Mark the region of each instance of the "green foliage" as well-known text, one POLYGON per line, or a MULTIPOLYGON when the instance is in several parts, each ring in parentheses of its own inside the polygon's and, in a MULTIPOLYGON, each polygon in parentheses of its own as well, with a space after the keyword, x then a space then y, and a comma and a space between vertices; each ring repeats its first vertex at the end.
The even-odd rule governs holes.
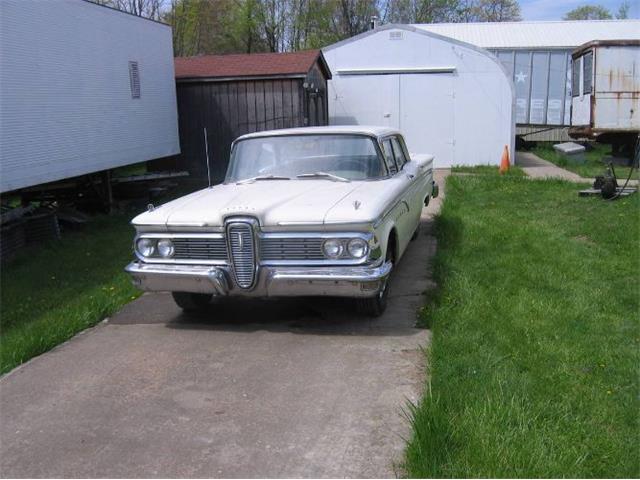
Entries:
POLYGON ((159 18, 173 27, 174 52, 175 56, 191 56, 203 54, 210 54, 294 51, 315 48, 320 48, 363 32, 369 29, 372 17, 377 17, 380 23, 420 23, 476 21, 507 21, 520 19, 520 8, 517 0, 214 0, 141 0, 135 6, 124 0, 92 0, 140 15, 159 18))
MULTIPOLYGON (((484 165, 480 165, 478 166, 453 166, 451 170, 454 173, 471 174, 475 174, 500 175, 498 166, 484 165)), ((511 166, 507 172, 502 175, 509 176, 515 176, 522 177, 526 175, 523 170, 519 167, 515 166, 511 166)))
POLYGON ((611 19, 612 16, 609 10, 604 7, 600 5, 582 5, 584 6, 579 6, 565 14, 564 19, 567 20, 594 20, 611 19))
POLYGON ((131 216, 115 215, 96 218, 82 232, 65 232, 62 240, 42 246, 33 247, 12 263, 3 267, 0 273, 2 288, 0 293, 2 310, 0 318, 0 373, 4 373, 27 360, 48 350, 68 339, 80 331, 95 324, 140 294, 133 287, 123 269, 133 256, 131 244, 134 232, 128 221, 131 216))
POLYGON ((406 453, 406 473, 411 477, 532 477, 638 477, 640 473, 639 440, 640 294, 638 287, 639 194, 610 203, 599 198, 579 198, 576 185, 558 181, 538 181, 515 177, 500 177, 494 173, 448 177, 443 208, 436 220, 438 251, 434 264, 438 290, 424 310, 423 319, 433 330, 425 399, 410 411, 414 432, 406 453))

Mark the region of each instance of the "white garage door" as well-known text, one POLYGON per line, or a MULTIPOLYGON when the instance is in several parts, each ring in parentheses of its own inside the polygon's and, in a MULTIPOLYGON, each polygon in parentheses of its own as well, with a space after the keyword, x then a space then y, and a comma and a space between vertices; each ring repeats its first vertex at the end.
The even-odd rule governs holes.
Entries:
POLYGON ((400 92, 399 96, 400 120, 398 127, 404 134, 409 150, 416 153, 429 153, 434 155, 439 166, 444 166, 444 158, 449 166, 456 163, 455 153, 454 98, 453 74, 405 74, 400 76, 400 92))
POLYGON ((353 124, 387 126, 398 129, 404 134, 409 150, 414 153, 435 155, 437 166, 448 166, 454 164, 455 153, 454 102, 454 76, 450 74, 402 74, 341 76, 338 88, 335 82, 330 82, 331 94, 331 112, 330 123, 334 125, 346 125, 353 124))
POLYGON ((399 107, 398 92, 398 75, 357 75, 341 77, 338 91, 334 82, 329 82, 331 103, 330 116, 330 124, 335 125, 365 125, 398 127, 398 111, 399 107))

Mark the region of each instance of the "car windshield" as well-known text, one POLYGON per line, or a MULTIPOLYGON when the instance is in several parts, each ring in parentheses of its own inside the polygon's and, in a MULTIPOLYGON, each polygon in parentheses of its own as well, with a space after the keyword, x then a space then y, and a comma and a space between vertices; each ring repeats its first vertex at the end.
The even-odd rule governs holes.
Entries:
POLYGON ((331 181, 364 180, 381 177, 387 175, 373 139, 369 137, 356 135, 307 134, 301 135, 273 136, 252 138, 237 142, 233 149, 226 179, 227 183, 243 181, 301 179, 321 179, 331 181))

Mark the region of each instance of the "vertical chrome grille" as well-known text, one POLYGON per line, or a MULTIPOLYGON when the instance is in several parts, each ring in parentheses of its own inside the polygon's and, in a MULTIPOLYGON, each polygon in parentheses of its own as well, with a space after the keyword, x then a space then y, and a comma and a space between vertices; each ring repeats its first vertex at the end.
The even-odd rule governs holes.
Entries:
POLYGON ((245 289, 253 286, 255 280, 256 268, 256 259, 253 230, 252 224, 247 222, 234 222, 228 224, 226 229, 229 254, 235 281, 238 286, 245 289))

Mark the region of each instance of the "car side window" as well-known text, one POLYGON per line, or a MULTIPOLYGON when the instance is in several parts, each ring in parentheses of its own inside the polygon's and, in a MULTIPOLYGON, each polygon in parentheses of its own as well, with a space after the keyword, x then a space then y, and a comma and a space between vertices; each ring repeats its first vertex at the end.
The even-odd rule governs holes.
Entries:
POLYGON ((390 138, 386 140, 384 140, 382 145, 386 164, 390 175, 395 175, 398 171, 395 161, 394 156, 390 138))
POLYGON ((404 151, 402 147, 398 138, 394 136, 392 139, 392 144, 395 156, 397 168, 401 170, 404 165, 407 161, 404 151))

